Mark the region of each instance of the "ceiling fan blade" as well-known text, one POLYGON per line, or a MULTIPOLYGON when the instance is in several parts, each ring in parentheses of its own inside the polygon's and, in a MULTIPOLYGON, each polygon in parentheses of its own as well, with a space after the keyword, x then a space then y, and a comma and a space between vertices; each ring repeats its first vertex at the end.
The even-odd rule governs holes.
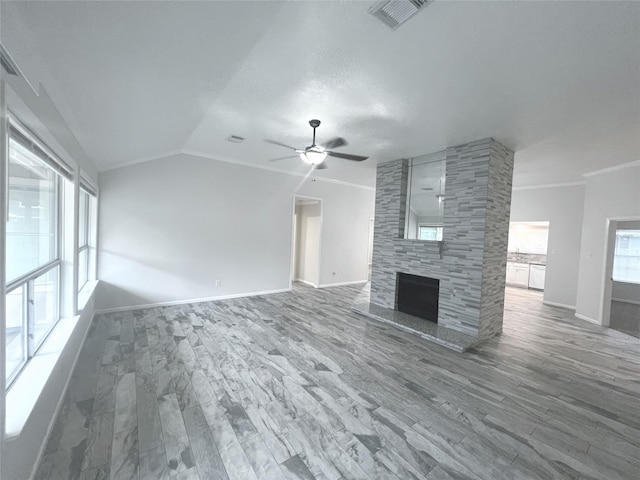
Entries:
POLYGON ((362 156, 349 154, 339 153, 330 151, 326 151, 327 155, 329 156, 355 161, 363 161, 369 158, 368 156, 362 156))
POLYGON ((267 160, 271 162, 278 161, 286 159, 295 158, 299 158, 299 155, 288 155, 290 156, 279 157, 267 160))
POLYGON ((267 143, 291 149, 296 151, 299 150, 295 148, 280 142, 275 141, 267 139, 262 140, 267 143))
POLYGON ((344 138, 340 137, 336 137, 326 142, 321 145, 320 146, 325 149, 329 149, 336 148, 347 145, 347 141, 344 138))
POLYGON ((328 167, 328 166, 325 160, 324 162, 323 162, 319 164, 315 167, 316 170, 327 169, 328 167))

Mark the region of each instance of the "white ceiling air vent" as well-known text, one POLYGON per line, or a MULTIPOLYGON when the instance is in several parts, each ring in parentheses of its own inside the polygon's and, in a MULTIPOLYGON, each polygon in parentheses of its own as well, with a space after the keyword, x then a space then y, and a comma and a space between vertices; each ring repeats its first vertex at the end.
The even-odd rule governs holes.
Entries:
POLYGON ((383 0, 378 2, 369 9, 369 13, 375 16, 392 29, 396 29, 423 8, 434 1, 432 0, 383 0))
POLYGON ((19 74, 19 69, 3 45, 0 42, 0 63, 2 67, 9 75, 18 76, 19 74))

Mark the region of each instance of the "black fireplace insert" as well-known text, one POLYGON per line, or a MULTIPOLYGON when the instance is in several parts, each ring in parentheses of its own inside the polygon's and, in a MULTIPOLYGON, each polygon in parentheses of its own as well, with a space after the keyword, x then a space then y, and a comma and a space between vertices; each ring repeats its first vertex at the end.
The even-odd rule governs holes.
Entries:
POLYGON ((436 323, 438 318, 439 280, 432 278, 397 272, 396 297, 396 310, 436 323))

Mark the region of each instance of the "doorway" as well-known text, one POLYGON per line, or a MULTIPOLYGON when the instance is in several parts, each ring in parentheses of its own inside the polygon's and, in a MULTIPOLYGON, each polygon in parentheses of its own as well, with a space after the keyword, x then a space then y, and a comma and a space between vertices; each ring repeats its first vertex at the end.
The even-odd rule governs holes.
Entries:
POLYGON ((293 281, 305 284, 317 288, 320 284, 320 262, 322 219, 322 203, 321 199, 309 197, 294 196, 292 267, 291 277, 293 281))
POLYGON ((608 224, 606 257, 605 262, 605 280, 603 308, 603 325, 630 335, 640 338, 640 219, 627 219, 621 220, 609 219, 608 224))
MULTIPOLYGON (((506 272, 506 285, 536 290, 543 292, 545 287, 547 257, 549 230, 550 225, 548 221, 532 221, 528 222, 510 222, 508 241, 506 272)), ((543 297, 540 295, 541 302, 543 297)))

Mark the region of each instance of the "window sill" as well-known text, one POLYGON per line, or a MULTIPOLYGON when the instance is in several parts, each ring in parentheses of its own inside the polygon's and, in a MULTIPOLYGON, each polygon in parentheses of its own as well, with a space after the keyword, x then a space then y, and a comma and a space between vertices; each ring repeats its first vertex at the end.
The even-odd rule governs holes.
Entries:
MULTIPOLYGON (((73 317, 60 319, 34 357, 26 364, 13 384, 7 392, 6 401, 5 439, 10 440, 19 436, 32 413, 43 392, 51 374, 56 367, 62 354, 80 319, 80 314, 73 317)), ((98 282, 91 282, 85 286, 82 293, 87 295, 82 305, 84 307, 91 297, 98 282)), ((70 371, 68 377, 73 373, 70 371)))
POLYGON ((77 308, 80 313, 85 307, 87 303, 91 297, 98 283, 98 280, 94 280, 92 281, 87 281, 83 287, 78 294, 78 303, 77 308))
POLYGON ((640 285, 640 281, 636 281, 627 279, 623 280, 619 280, 614 278, 612 278, 612 281, 616 283, 626 284, 633 285, 640 285))
POLYGON ((54 328, 47 339, 38 352, 26 365, 7 393, 6 400, 6 423, 5 438, 9 439, 20 434, 43 389, 79 319, 79 315, 71 318, 61 319, 54 328))

